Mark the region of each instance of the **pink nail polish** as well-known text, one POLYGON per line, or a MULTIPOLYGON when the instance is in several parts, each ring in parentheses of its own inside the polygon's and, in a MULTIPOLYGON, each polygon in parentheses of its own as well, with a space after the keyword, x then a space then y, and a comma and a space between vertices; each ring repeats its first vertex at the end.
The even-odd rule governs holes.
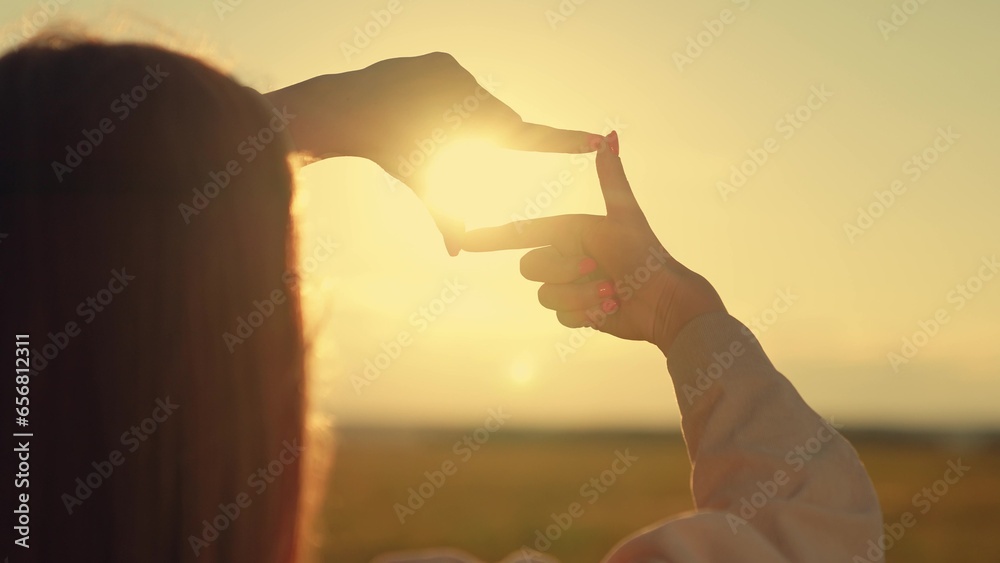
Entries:
POLYGON ((578 268, 581 275, 585 275, 591 273, 597 269, 597 264, 594 259, 589 257, 585 257, 579 264, 578 268))
POLYGON ((612 297, 615 293, 615 289, 613 284, 609 281, 603 281, 597 285, 597 292, 599 297, 605 298, 612 297))
POLYGON ((618 310, 619 306, 616 300, 612 299, 608 299, 603 302, 601 306, 603 311, 607 314, 613 314, 618 310))
POLYGON ((598 135, 591 135, 589 139, 588 144, 589 148, 593 151, 595 151, 599 149, 605 137, 598 135))
POLYGON ((607 137, 607 140, 609 148, 614 155, 618 156, 620 151, 619 146, 619 140, 618 135, 616 131, 612 131, 607 137))

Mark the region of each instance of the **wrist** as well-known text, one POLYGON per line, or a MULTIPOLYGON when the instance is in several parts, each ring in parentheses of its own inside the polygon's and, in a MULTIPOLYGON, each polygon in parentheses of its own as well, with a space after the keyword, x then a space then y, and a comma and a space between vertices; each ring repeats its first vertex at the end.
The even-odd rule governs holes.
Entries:
POLYGON ((660 302, 657 307, 657 321, 652 341, 665 356, 681 331, 693 320, 705 314, 727 311, 719 295, 712 285, 701 275, 689 271, 683 275, 681 280, 667 293, 661 296, 660 302))
POLYGON ((344 104, 335 98, 338 88, 338 75, 322 75, 262 95, 275 107, 285 109, 298 117, 289 123, 288 133, 297 151, 313 160, 349 154, 342 144, 344 140, 343 132, 348 128, 338 111, 344 104))

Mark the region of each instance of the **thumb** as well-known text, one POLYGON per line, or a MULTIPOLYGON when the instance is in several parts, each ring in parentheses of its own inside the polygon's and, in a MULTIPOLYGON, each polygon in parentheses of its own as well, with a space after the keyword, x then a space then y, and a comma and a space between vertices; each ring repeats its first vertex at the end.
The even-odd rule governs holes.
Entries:
POLYGON ((597 154, 596 162, 598 175, 607 209, 608 218, 643 216, 642 212, 627 180, 619 154, 619 142, 617 132, 613 130, 602 142, 597 154))
POLYGON ((464 222, 434 211, 430 211, 431 215, 443 237, 445 245, 450 256, 457 256, 460 252, 463 246, 466 229, 464 222))
POLYGON ((427 191, 427 182, 422 170, 409 175, 396 174, 390 173, 394 177, 403 182, 417 195, 428 211, 442 235, 447 252, 452 256, 457 256, 462 248, 466 230, 463 222, 439 212, 428 206, 424 198, 427 191))

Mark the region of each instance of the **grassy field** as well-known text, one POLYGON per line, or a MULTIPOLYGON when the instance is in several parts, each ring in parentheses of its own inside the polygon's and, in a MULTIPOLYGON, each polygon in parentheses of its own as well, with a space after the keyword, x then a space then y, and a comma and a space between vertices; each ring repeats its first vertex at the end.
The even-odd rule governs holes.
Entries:
MULTIPOLYGON (((391 550, 447 546, 461 548, 491 562, 538 540, 536 532, 553 524, 551 513, 566 513, 571 503, 580 503, 583 512, 547 551, 564 562, 598 562, 620 539, 642 527, 692 508, 688 485, 689 467, 680 435, 628 433, 578 434, 523 433, 507 430, 496 433, 476 451, 455 443, 463 439, 463 431, 386 431, 350 429, 340 431, 336 464, 322 521, 326 539, 323 562, 366 562, 376 555, 391 550), (444 482, 412 515, 393 507, 407 505, 408 490, 429 481, 424 472, 442 471, 444 482), (618 451, 639 458, 603 492, 584 484, 611 467, 618 451)), ((869 433, 849 435, 867 467, 878 491, 887 523, 895 523, 908 510, 917 521, 887 553, 888 562, 1000 562, 1000 436, 956 437, 869 433), (943 477, 949 460, 959 459, 972 469, 936 502, 914 504, 913 496, 943 477)), ((424 493, 431 491, 433 484, 425 484, 424 493)))

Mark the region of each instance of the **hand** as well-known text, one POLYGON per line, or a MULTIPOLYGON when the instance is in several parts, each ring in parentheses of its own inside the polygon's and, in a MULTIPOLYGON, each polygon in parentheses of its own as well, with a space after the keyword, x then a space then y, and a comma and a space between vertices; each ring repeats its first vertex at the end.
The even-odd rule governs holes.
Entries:
MULTIPOLYGON (((314 158, 337 156, 357 156, 370 159, 422 196, 426 191, 426 169, 431 156, 444 144, 460 137, 477 136, 493 139, 501 146, 512 149, 547 152, 583 153, 595 150, 602 136, 576 131, 563 130, 524 122, 517 113, 497 99, 451 56, 444 53, 431 53, 422 56, 384 60, 361 70, 341 74, 321 76, 266 95, 275 107, 287 106, 298 117, 288 125, 296 149, 314 158)), ((464 227, 442 217, 435 217, 451 253, 457 255, 464 227)))
MULTIPOLYGON (((445 550, 426 550, 410 552, 401 552, 386 554, 376 558, 371 563, 482 563, 480 560, 464 552, 452 549, 445 550)), ((555 559, 548 555, 526 548, 522 549, 505 557, 500 563, 560 563, 555 559)))
POLYGON ((657 345, 665 354, 684 325, 701 314, 726 310, 720 297, 706 279, 685 267, 668 254, 651 229, 633 194, 619 157, 617 133, 613 132, 601 144, 596 161, 598 174, 607 209, 607 216, 565 215, 470 231, 466 235, 463 248, 469 251, 484 251, 540 247, 527 253, 521 260, 521 272, 527 279, 542 282, 538 295, 541 305, 557 312, 557 319, 570 328, 589 326, 624 339, 649 341, 657 345))
POLYGON ((439 550, 429 549, 430 550, 406 551, 384 554, 375 558, 371 563, 482 563, 482 561, 462 551, 451 549, 443 549, 439 550))

